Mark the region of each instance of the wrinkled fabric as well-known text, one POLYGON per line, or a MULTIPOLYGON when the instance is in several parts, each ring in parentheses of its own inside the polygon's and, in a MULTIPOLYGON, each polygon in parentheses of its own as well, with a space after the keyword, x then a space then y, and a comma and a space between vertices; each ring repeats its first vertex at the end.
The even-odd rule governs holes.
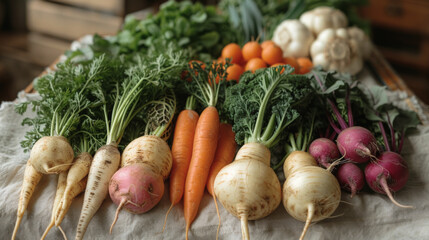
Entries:
MULTIPOLYGON (((403 209, 392 204, 387 196, 371 192, 367 189, 351 199, 348 193, 343 192, 341 204, 330 218, 311 225, 305 239, 311 240, 338 239, 355 239, 359 240, 380 239, 413 239, 420 240, 429 238, 429 125, 421 125, 414 134, 406 138, 402 154, 408 163, 410 171, 410 178, 405 188, 393 195, 399 203, 415 206, 415 209, 403 209)), ((37 97, 37 94, 27 94, 21 93, 15 102, 3 102, 0 109, 0 239, 10 239, 15 224, 20 188, 22 183, 25 164, 30 153, 24 153, 19 143, 24 139, 25 132, 29 130, 29 126, 21 126, 22 118, 35 115, 30 109, 22 116, 14 112, 14 106, 18 102, 37 97)), ((162 232, 165 215, 170 205, 168 193, 168 180, 163 198, 157 206, 148 212, 140 215, 135 215, 126 211, 122 211, 112 233, 109 235, 109 229, 114 217, 117 206, 107 197, 89 225, 84 239, 169 239, 176 240, 185 239, 185 225, 182 202, 173 208, 167 219, 165 231, 162 232)), ((32 239, 40 239, 50 220, 58 175, 45 175, 37 186, 18 230, 17 239, 23 240, 32 239)), ((298 239, 304 226, 304 222, 299 222, 288 215, 281 203, 278 208, 268 217, 254 221, 248 221, 251 239, 298 239)), ((189 232, 189 239, 215 239, 218 222, 215 206, 212 197, 206 192, 200 206, 199 213, 189 232)), ((219 239, 241 239, 240 221, 219 205, 221 223, 219 239)), ((61 225, 68 238, 74 238, 83 200, 83 194, 80 194, 74 201, 61 225)), ((408 106, 401 92, 389 92, 394 102, 401 106, 408 106)), ((62 234, 54 227, 45 239, 63 239, 62 234)), ((374 84, 367 72, 360 76, 366 84, 374 84)))

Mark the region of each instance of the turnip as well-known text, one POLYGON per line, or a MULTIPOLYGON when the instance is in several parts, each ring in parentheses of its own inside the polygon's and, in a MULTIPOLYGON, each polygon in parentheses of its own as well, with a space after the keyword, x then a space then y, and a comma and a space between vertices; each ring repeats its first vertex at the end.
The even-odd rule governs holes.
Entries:
POLYGON ((378 147, 377 142, 375 138, 371 132, 367 129, 359 126, 355 126, 345 129, 338 135, 337 140, 337 145, 340 152, 345 158, 353 162, 358 163, 365 163, 375 156, 378 151, 378 147))
POLYGON ((286 159, 283 166, 283 171, 286 178, 290 175, 295 171, 305 166, 317 166, 317 163, 314 157, 308 153, 303 151, 293 151, 286 159))
POLYGON ((109 184, 109 193, 114 203, 118 205, 115 218, 109 231, 112 232, 113 227, 117 220, 119 212, 123 207, 132 213, 139 214, 149 211, 159 202, 163 195, 164 191, 164 180, 169 176, 172 166, 172 156, 170 148, 163 137, 167 131, 174 116, 176 105, 175 97, 173 96, 166 96, 158 101, 155 101, 148 113, 151 118, 147 124, 152 127, 159 126, 154 129, 145 131, 145 135, 137 138, 130 142, 123 151, 120 163, 121 167, 113 176, 109 184))
POLYGON ((407 208, 413 208, 413 206, 409 206, 400 204, 393 198, 392 193, 402 189, 405 185, 408 179, 409 175, 409 171, 406 163, 402 157, 398 154, 394 152, 384 152, 378 157, 376 161, 368 163, 365 169, 365 175, 366 181, 371 189, 379 193, 386 194, 394 204, 400 207, 407 208))
POLYGON ((351 197, 352 198, 355 194, 363 188, 365 184, 365 178, 363 172, 356 164, 352 163, 348 163, 342 164, 338 169, 336 173, 336 176, 341 188, 351 192, 350 198, 351 197))
POLYGON ((226 210, 241 220, 242 239, 250 239, 248 227, 248 220, 256 220, 267 216, 277 208, 281 200, 281 188, 279 180, 273 170, 269 167, 270 151, 264 145, 257 143, 248 143, 241 147, 236 156, 234 162, 226 166, 219 172, 215 180, 214 189, 216 196, 226 210))
POLYGON ((311 222, 323 220, 331 216, 338 206, 341 199, 341 190, 337 180, 329 171, 317 166, 306 166, 298 169, 289 176, 283 186, 283 204, 288 213, 297 220, 305 222, 305 226, 301 235, 300 239, 303 239, 308 229, 311 222))
POLYGON ((59 136, 46 136, 39 139, 34 145, 30 153, 30 157, 29 161, 37 171, 43 174, 57 174, 61 172, 67 171, 71 167, 74 157, 74 153, 72 148, 69 142, 65 137, 59 136))
POLYGON ((117 220, 119 212, 122 208, 124 208, 134 214, 140 214, 148 211, 154 207, 162 198, 164 191, 164 182, 162 176, 153 172, 147 165, 140 163, 136 163, 119 169, 112 177, 109 184, 109 190, 110 196, 113 202, 118 205, 114 221, 112 224, 110 231, 111 232, 113 227, 117 220))
POLYGON ((308 152, 315 158, 320 165, 328 169, 332 162, 340 158, 340 154, 338 150, 337 145, 331 140, 327 138, 318 138, 314 140, 310 144, 308 152))

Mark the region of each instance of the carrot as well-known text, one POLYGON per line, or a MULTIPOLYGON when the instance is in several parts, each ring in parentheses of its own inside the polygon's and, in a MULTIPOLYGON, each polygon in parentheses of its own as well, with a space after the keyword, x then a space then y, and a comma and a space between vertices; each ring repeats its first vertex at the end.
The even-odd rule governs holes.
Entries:
POLYGON ((191 224, 197 215, 199 206, 204 193, 205 184, 208 178, 209 170, 214 158, 216 150, 219 132, 219 115, 217 109, 213 106, 209 106, 203 110, 198 120, 195 132, 192 155, 185 183, 184 202, 184 214, 186 222, 186 239, 188 239, 188 232, 191 224))
POLYGON ((50 230, 55 224, 55 217, 57 213, 57 212, 61 207, 61 200, 64 194, 64 193, 66 186, 68 172, 61 172, 58 177, 58 179, 56 193, 54 200, 51 218, 51 221, 49 225, 43 234, 41 238, 41 240, 45 239, 46 236, 50 230))
POLYGON ((12 240, 15 239, 20 223, 23 217, 25 211, 29 203, 31 197, 34 191, 36 186, 40 181, 43 175, 42 173, 37 172, 31 164, 30 162, 27 162, 24 173, 24 177, 22 186, 19 199, 17 213, 17 218, 15 226, 13 231, 12 240))
POLYGON ((215 203, 217 214, 219 219, 219 223, 216 236, 218 236, 221 221, 218 207, 215 194, 214 193, 214 182, 217 175, 222 168, 232 162, 234 158, 236 152, 237 144, 235 140, 235 134, 232 129, 231 125, 227 123, 221 123, 219 129, 219 137, 216 150, 215 156, 212 164, 209 171, 208 179, 206 185, 207 190, 213 197, 215 203))
POLYGON ((171 205, 166 214, 163 230, 165 229, 166 221, 169 213, 174 205, 175 205, 182 199, 185 185, 185 181, 191 159, 195 130, 199 116, 197 112, 193 110, 195 104, 195 100, 192 96, 187 99, 186 107, 179 115, 176 122, 172 146, 172 155, 173 163, 169 181, 170 183, 169 189, 171 205))
POLYGON ((214 185, 214 181, 218 172, 225 166, 230 163, 231 163, 234 158, 236 151, 237 144, 235 140, 235 134, 232 130, 232 125, 225 123, 221 123, 219 129, 219 138, 218 142, 215 156, 209 172, 208 179, 206 186, 208 191, 212 196, 214 195, 213 190, 214 185))

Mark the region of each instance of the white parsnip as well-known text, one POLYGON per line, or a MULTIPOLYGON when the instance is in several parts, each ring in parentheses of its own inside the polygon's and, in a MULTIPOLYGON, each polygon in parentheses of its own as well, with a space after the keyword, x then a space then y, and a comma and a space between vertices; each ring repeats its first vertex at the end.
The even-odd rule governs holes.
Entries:
POLYGON ((55 218, 55 226, 60 226, 60 225, 72 203, 72 200, 81 193, 85 190, 87 183, 88 178, 86 177, 80 181, 72 186, 70 188, 66 195, 63 196, 61 200, 60 206, 56 213, 55 218))
POLYGON ((67 202, 73 199, 68 196, 70 195, 73 188, 77 185, 88 175, 90 167, 92 162, 92 157, 90 153, 84 152, 85 153, 80 153, 76 158, 68 172, 65 191, 64 192, 62 202, 64 202, 62 211, 64 211, 66 206, 68 206, 72 203, 67 202))
POLYGON ((40 181, 43 175, 44 174, 42 174, 35 170, 31 163, 28 161, 25 168, 24 175, 23 183, 21 189, 20 194, 17 211, 17 218, 11 239, 14 240, 16 236, 19 227, 24 214, 26 210, 32 195, 37 185, 40 181))
POLYGON ((77 228, 75 239, 82 239, 85 233, 90 221, 100 207, 107 195, 108 191, 109 181, 119 166, 120 162, 120 152, 115 144, 107 144, 98 149, 95 155, 89 172, 87 185, 84 197, 84 201, 77 228))
POLYGON ((63 172, 58 175, 58 179, 56 192, 53 205, 50 223, 47 228, 43 234, 41 238, 41 240, 45 239, 46 236, 50 230, 55 224, 55 217, 57 213, 61 207, 61 203, 64 193, 66 186, 67 176, 68 172, 63 172))
POLYGON ((215 180, 214 187, 214 191, 217 198, 225 208, 232 214, 241 220, 242 239, 250 239, 248 228, 248 220, 255 220, 265 217, 274 211, 280 203, 281 199, 281 188, 280 183, 276 175, 269 165, 270 161, 270 152, 268 148, 259 143, 247 143, 240 148, 234 161, 230 164, 224 167, 218 174, 215 180))

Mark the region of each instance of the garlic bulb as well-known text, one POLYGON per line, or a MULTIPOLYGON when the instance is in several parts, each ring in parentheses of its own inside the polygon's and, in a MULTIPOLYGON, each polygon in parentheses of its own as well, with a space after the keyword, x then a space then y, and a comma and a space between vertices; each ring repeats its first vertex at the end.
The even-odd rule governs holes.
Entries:
POLYGON ((372 49, 372 43, 368 36, 367 36, 363 30, 357 27, 349 27, 347 30, 350 37, 354 39, 358 43, 359 47, 359 51, 360 51, 362 56, 364 59, 368 59, 370 57, 372 49))
POLYGON ((338 29, 327 29, 320 33, 317 38, 313 43, 311 47, 311 55, 314 65, 320 65, 325 70, 334 70, 343 73, 357 74, 363 67, 363 60, 359 50, 359 46, 356 40, 349 36, 347 29, 343 28, 338 29))
POLYGON ((299 20, 316 36, 326 29, 331 28, 335 29, 339 28, 343 28, 348 25, 348 21, 346 15, 341 11, 337 9, 329 7, 322 6, 306 12, 302 14, 299 20))
POLYGON ((282 49, 283 53, 283 57, 305 57, 309 56, 310 47, 314 39, 312 34, 307 27, 298 20, 285 20, 277 26, 274 32, 272 40, 282 49))

